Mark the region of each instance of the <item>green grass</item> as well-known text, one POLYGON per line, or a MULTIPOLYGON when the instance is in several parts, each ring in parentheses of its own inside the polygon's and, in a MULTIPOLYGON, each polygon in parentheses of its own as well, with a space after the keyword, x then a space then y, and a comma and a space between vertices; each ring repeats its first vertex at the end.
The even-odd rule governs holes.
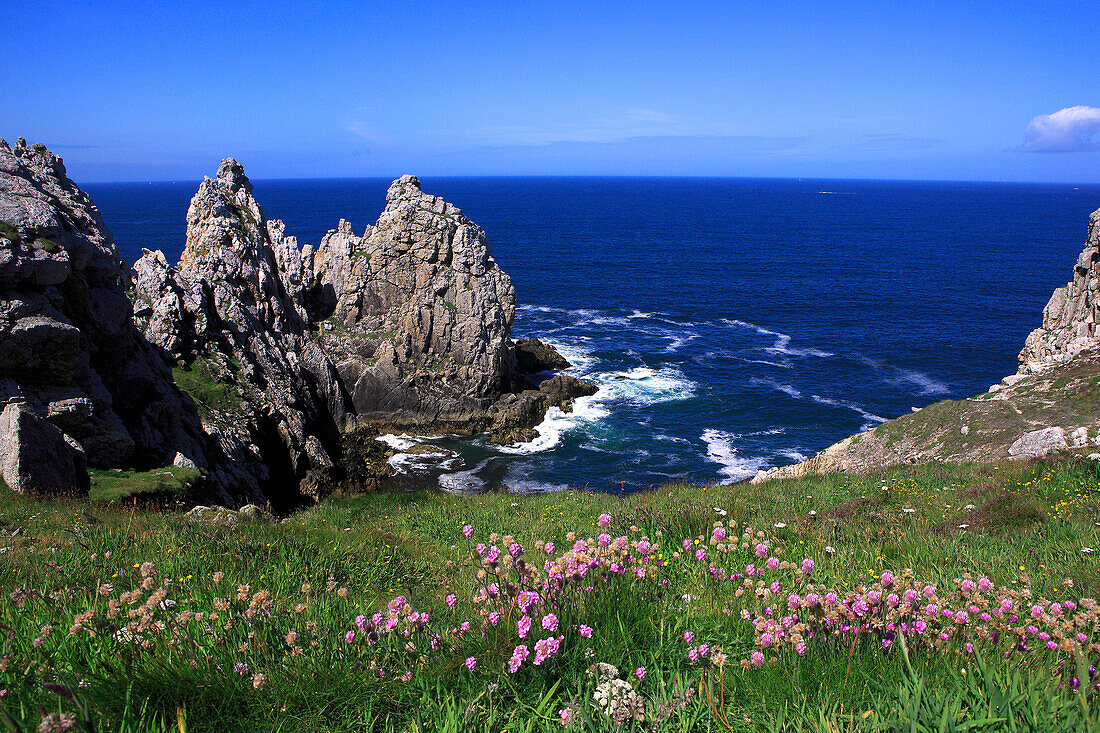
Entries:
POLYGON ((234 410, 240 405, 240 396, 235 386, 218 379, 213 365, 203 357, 194 361, 189 368, 173 367, 173 377, 177 385, 194 399, 202 416, 207 419, 216 412, 229 412, 234 410))
POLYGON ((121 502, 126 500, 183 498, 200 478, 201 474, 198 470, 172 466, 142 472, 119 470, 106 470, 90 469, 91 485, 88 498, 93 502, 121 502))
MULTIPOLYGON (((5 492, 0 497, 0 684, 11 730, 35 730, 44 712, 72 712, 102 730, 275 731, 561 731, 557 712, 569 706, 579 716, 576 730, 751 731, 939 730, 985 721, 973 730, 999 730, 997 719, 1011 717, 1024 730, 1090 730, 1100 708, 1062 685, 1077 666, 1058 652, 1003 656, 1004 642, 983 647, 980 659, 954 646, 884 650, 876 637, 812 639, 806 654, 769 650, 763 667, 745 670, 737 663, 755 650, 754 630, 737 609, 758 613, 760 603, 734 595, 735 584, 714 582, 679 546, 704 547, 716 520, 763 532, 772 554, 783 560, 815 559, 812 581, 843 591, 874 583, 881 571, 911 568, 919 580, 946 589, 968 573, 1037 599, 1097 597, 1100 593, 1100 547, 1100 469, 1096 462, 1072 459, 1029 463, 928 465, 893 469, 871 476, 832 476, 729 486, 674 485, 631 496, 575 491, 527 496, 494 493, 468 497, 425 491, 336 498, 277 522, 215 527, 116 503, 31 500, 5 492), (579 539, 601 532, 654 541, 667 572, 654 565, 646 582, 614 574, 592 578, 593 591, 579 586, 558 606, 562 650, 538 668, 529 659, 514 676, 502 669, 518 639, 514 618, 492 627, 471 598, 484 584, 468 554, 474 542, 492 543, 490 533, 511 534, 538 570, 547 557, 538 543, 552 541, 558 557, 579 539), (376 646, 344 640, 357 615, 369 616, 399 593, 417 610, 431 609, 431 629, 443 635, 437 651, 427 650, 428 632, 413 632, 411 652, 398 637, 384 636, 376 646), (625 674, 644 665, 648 675, 630 683, 647 705, 646 721, 616 728, 592 701, 597 682, 587 672, 594 661, 615 664, 625 674), (686 658, 685 631, 730 656, 724 667, 693 664, 686 658), (167 624, 120 638, 119 626, 143 619, 143 603, 159 588, 175 606, 151 605, 146 619, 167 624), (144 583, 150 586, 111 619, 107 602, 144 583), (219 615, 180 622, 180 611, 219 615), (474 623, 469 635, 450 633, 464 620, 474 623), (580 622, 596 629, 590 640, 578 635, 580 622), (611 517, 606 531, 596 524, 603 512, 611 517), (478 661, 472 673, 462 663, 471 655, 478 661), (474 527, 470 541, 460 531, 466 523, 474 527)), ((728 556, 727 568, 754 561, 751 546, 728 556)), ((786 589, 803 582, 792 571, 783 576, 786 589)))
POLYGON ((0 220, 0 236, 8 240, 13 244, 18 243, 19 239, 18 231, 15 227, 8 223, 0 220))

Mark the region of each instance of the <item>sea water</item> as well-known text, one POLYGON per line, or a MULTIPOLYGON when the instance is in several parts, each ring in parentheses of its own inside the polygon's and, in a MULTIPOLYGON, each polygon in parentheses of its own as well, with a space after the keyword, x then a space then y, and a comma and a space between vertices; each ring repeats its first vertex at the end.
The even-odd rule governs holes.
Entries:
MULTIPOLYGON (((1100 206, 1099 186, 875 181, 626 178, 428 178, 422 188, 454 203, 486 230, 493 255, 516 285, 515 338, 535 336, 551 343, 574 365, 568 372, 598 384, 598 394, 576 400, 570 413, 553 408, 530 441, 514 446, 493 446, 485 438, 390 436, 397 484, 434 484, 452 492, 500 488, 522 492, 578 487, 610 491, 646 489, 677 480, 710 483, 743 481, 762 469, 805 459, 833 442, 935 401, 977 394, 1016 369, 1016 356, 1054 287, 1065 284, 1084 241, 1089 212, 1100 206), (432 443, 434 453, 405 453, 415 443, 432 443)), ((388 179, 254 181, 255 193, 268 218, 281 218, 301 243, 315 243, 343 217, 360 233, 382 211, 388 179)), ((161 249, 175 262, 184 244, 186 208, 198 182, 86 185, 130 263, 146 248, 161 249)))

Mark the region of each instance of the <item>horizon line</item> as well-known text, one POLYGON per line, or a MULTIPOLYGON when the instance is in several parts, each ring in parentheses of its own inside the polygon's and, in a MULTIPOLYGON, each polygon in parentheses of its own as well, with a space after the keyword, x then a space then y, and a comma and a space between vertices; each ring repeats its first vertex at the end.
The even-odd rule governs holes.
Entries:
MULTIPOLYGON (((327 176, 256 178, 249 176, 250 182, 345 181, 387 180, 392 182, 404 175, 413 175, 419 179, 566 179, 621 179, 658 180, 734 180, 757 181, 834 181, 872 183, 919 183, 986 184, 1001 185, 1014 184, 1048 186, 1100 187, 1100 182, 1064 181, 1042 181, 1015 179, 884 178, 874 177, 764 176, 741 175, 673 174, 465 174, 425 175, 404 173, 393 177, 384 175, 362 176, 327 176)), ((199 178, 112 180, 87 180, 77 185, 153 184, 158 183, 200 183, 210 175, 199 178)))

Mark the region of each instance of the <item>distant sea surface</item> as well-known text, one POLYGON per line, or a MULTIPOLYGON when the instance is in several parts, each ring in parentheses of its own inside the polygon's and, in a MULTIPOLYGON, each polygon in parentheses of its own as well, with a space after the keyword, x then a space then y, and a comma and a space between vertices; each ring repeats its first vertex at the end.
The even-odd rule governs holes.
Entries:
MULTIPOLYGON (((798 461, 846 436, 935 401, 971 396, 1016 370, 1016 356, 1054 288, 1066 283, 1085 238, 1088 214, 1100 205, 1100 186, 800 180, 593 178, 427 178, 422 188, 455 204, 486 230, 494 257, 513 280, 518 295, 514 337, 536 336, 552 343, 574 364, 572 373, 598 383, 600 391, 567 414, 554 409, 531 443, 505 450, 478 438, 429 440, 459 453, 461 459, 402 455, 393 461, 403 473, 396 481, 431 481, 455 492, 500 487, 522 492, 583 485, 595 490, 639 490, 678 480, 711 483, 744 480, 764 468, 798 461)), ((388 179, 255 181, 255 194, 269 219, 280 218, 301 243, 315 243, 343 217, 360 233, 382 211, 388 179)), ((87 185, 128 262, 157 247, 176 262, 185 241, 185 213, 198 182, 87 185)), ((398 448, 423 439, 390 439, 398 448)))

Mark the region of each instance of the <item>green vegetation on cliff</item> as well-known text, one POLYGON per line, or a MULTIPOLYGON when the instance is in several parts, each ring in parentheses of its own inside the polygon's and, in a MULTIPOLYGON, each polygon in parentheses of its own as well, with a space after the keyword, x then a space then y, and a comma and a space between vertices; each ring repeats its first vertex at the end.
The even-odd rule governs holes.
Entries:
POLYGON ((1052 461, 900 467, 867 476, 837 475, 733 486, 675 486, 628 497, 570 491, 556 494, 456 496, 432 491, 339 498, 274 523, 260 521, 221 526, 110 504, 33 501, 7 493, 0 497, 0 589, 9 602, 0 610, 0 701, 9 730, 35 730, 45 716, 73 715, 77 730, 144 731, 540 731, 561 730, 563 714, 580 730, 819 730, 1001 730, 1011 717, 1019 730, 1087 730, 1097 725, 1100 703, 1089 699, 1088 665, 1100 662, 1100 631, 1089 599, 1100 595, 1099 463, 1075 457, 1052 461), (954 614, 939 625, 947 640, 854 622, 859 634, 822 626, 803 642, 762 645, 760 628, 741 617, 779 619, 790 614, 790 594, 837 594, 860 602, 875 593, 883 615, 894 601, 886 593, 913 586, 954 614), (591 574, 505 608, 500 603, 524 558, 532 589, 547 578, 544 562, 591 556, 591 574), (1071 617, 1082 621, 1054 651, 1025 630, 1024 652, 1011 633, 983 640, 981 627, 1036 625, 1043 635, 1071 617), (618 703, 599 703, 601 662, 616 666, 618 703), (722 575, 743 573, 750 563, 766 574, 744 594, 722 575), (1018 623, 977 617, 1006 603, 1023 616, 1018 623), (617 728, 606 709, 645 717, 617 728), (494 565, 476 552, 482 543, 503 553, 494 565), (493 595, 477 600, 491 581, 499 583, 493 595), (980 610, 960 623, 968 602, 980 610), (520 639, 524 616, 533 627, 520 639))
POLYGON ((89 500, 94 503, 113 502, 182 499, 186 493, 201 477, 200 471, 181 467, 170 466, 143 472, 112 469, 105 470, 93 469, 89 470, 91 482, 89 500))

